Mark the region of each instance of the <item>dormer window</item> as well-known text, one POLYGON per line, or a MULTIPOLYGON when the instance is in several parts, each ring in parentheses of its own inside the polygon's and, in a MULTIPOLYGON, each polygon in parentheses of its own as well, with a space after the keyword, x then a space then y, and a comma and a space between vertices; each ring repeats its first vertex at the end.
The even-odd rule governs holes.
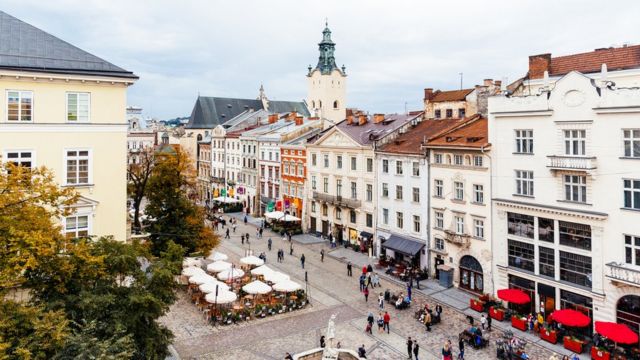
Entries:
POLYGON ((441 117, 441 110, 437 109, 439 110, 435 110, 434 112, 434 116, 436 119, 440 119, 441 117))
POLYGON ((446 117, 448 118, 452 118, 453 116, 453 110, 451 109, 446 109, 446 117))

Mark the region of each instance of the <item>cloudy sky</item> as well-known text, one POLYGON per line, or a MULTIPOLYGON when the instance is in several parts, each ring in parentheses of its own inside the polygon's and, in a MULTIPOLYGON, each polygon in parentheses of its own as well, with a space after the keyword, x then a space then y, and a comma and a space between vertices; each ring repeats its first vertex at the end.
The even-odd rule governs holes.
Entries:
POLYGON ((487 78, 514 80, 526 72, 529 55, 549 52, 557 56, 627 43, 640 44, 640 1, 538 0, 534 1, 320 0, 223 0, 0 0, 2 10, 139 75, 141 79, 129 90, 129 104, 143 106, 146 114, 162 119, 190 115, 196 95, 255 98, 260 84, 264 84, 269 99, 300 100, 306 97, 306 67, 317 63, 317 48, 326 17, 333 32, 337 64, 346 66, 348 75, 348 106, 375 112, 404 112, 406 102, 408 109, 420 109, 423 88, 455 89, 459 87, 461 71, 465 86, 472 86, 487 78))

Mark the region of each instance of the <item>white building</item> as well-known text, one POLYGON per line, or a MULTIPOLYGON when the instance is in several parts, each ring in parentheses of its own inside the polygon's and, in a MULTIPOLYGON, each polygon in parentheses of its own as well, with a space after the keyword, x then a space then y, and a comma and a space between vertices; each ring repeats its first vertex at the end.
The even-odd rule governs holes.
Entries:
MULTIPOLYGON (((590 53, 552 58, 550 54, 531 56, 528 76, 516 84, 515 95, 489 98, 489 124, 493 163, 493 223, 494 257, 497 289, 511 287, 522 288, 534 298, 530 310, 549 313, 555 309, 572 308, 585 312, 595 321, 615 321, 628 324, 636 332, 640 327, 640 181, 640 46, 596 50, 590 53)), ((587 327, 584 332, 590 333, 593 327, 587 327)))

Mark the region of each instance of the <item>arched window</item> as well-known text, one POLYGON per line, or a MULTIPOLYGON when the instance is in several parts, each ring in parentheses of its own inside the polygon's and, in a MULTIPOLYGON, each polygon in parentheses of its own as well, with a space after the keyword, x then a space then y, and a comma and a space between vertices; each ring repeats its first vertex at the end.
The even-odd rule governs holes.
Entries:
POLYGON ((341 208, 336 208, 335 213, 335 217, 337 220, 341 220, 342 219, 341 208))
POLYGON ((315 109, 316 107, 315 100, 312 100, 312 108, 315 109))
POLYGON ((452 162, 452 160, 451 155, 447 154, 449 155, 446 155, 446 162, 447 164, 451 164, 452 162))
POLYGON ((202 136, 203 135, 199 134, 197 136, 197 141, 201 141, 202 140, 202 136))
POLYGON ((465 158, 465 164, 466 166, 470 166, 471 164, 471 157, 470 155, 466 155, 465 158))
POLYGON ((482 293, 484 287, 483 270, 481 265, 475 257, 467 255, 461 258, 459 266, 460 268, 460 286, 468 290, 479 293, 482 293))
POLYGON ((323 101, 319 100, 319 108, 322 108, 322 102, 323 101))
POLYGON ((632 330, 638 333, 640 329, 640 296, 634 295, 627 295, 622 297, 618 300, 617 307, 616 311, 617 323, 625 324, 629 326, 631 330, 632 330))
POLYGON ((468 255, 461 257, 460 263, 460 267, 475 271, 480 273, 484 272, 483 271, 482 267, 478 260, 473 257, 473 256, 468 255))
POLYGON ((338 109, 339 104, 337 100, 333 102, 333 107, 334 109, 338 109))

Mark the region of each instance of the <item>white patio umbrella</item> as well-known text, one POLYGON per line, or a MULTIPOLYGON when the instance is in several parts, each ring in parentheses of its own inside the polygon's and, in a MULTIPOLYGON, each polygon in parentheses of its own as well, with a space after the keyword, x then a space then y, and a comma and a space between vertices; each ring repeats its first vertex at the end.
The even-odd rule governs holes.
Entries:
POLYGON ((217 251, 213 251, 207 258, 208 260, 217 261, 223 261, 228 260, 228 256, 225 254, 217 251))
POLYGON ((183 268, 181 274, 188 277, 189 277, 193 276, 197 274, 205 274, 205 272, 202 268, 193 266, 183 268))
POLYGON ((207 265, 207 271, 214 273, 217 273, 226 270, 231 269, 233 265, 230 263, 225 261, 219 260, 221 261, 216 261, 207 265))
POLYGON ((273 289, 277 291, 286 292, 290 292, 295 291, 301 288, 299 284, 290 280, 286 280, 284 281, 278 282, 273 285, 273 289))
POLYGON ((260 266, 251 270, 251 274, 256 275, 264 275, 269 272, 273 272, 273 270, 266 265, 261 265, 263 266, 260 266))
POLYGON ((218 287, 218 291, 229 291, 229 287, 228 285, 224 283, 219 281, 214 281, 216 282, 210 282, 199 285, 199 290, 206 294, 211 293, 215 293, 216 289, 216 287, 218 287))
POLYGON ((291 279, 290 278, 289 276, 280 272, 274 271, 270 272, 268 272, 264 274, 264 279, 267 281, 274 283, 281 282, 287 280, 291 279))
POLYGON ((205 296, 205 300, 209 303, 214 304, 224 304, 233 302, 237 300, 237 295, 234 293, 230 291, 219 291, 216 297, 215 292, 206 294, 205 296))
POLYGON ((221 280, 225 281, 231 279, 242 277, 244 275, 244 271, 240 269, 234 268, 230 269, 228 269, 221 272, 217 275, 218 279, 221 280))
POLYGON ((201 266, 202 264, 202 259, 200 258, 188 257, 183 259, 183 264, 182 262, 183 269, 184 267, 195 266, 201 266))
POLYGON ((281 211, 274 211, 270 212, 266 212, 264 215, 266 218, 271 219, 277 219, 275 220, 282 218, 285 214, 281 211))
POLYGON ((297 217, 292 215, 287 214, 283 217, 278 219, 278 220, 287 222, 300 221, 301 219, 297 217))
POLYGON ((264 261, 261 259, 253 255, 249 255, 251 256, 244 257, 240 259, 240 262, 244 264, 255 266, 259 266, 264 265, 264 261))
POLYGON ((272 291, 272 288, 268 285, 261 281, 257 280, 254 281, 242 287, 242 290, 249 294, 266 294, 272 291))
POLYGON ((202 274, 197 274, 189 278, 189 283, 199 285, 210 282, 214 282, 217 280, 212 276, 205 273, 204 273, 202 274))
POLYGON ((228 203, 237 203, 241 201, 231 197, 225 197, 221 196, 213 199, 213 201, 217 202, 228 203))

